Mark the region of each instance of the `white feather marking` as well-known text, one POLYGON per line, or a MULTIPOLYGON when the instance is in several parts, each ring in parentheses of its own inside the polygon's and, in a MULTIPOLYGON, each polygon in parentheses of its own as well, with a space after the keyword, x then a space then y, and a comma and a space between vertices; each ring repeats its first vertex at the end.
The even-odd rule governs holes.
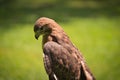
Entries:
POLYGON ((43 58, 45 56, 43 52, 43 58))
POLYGON ((56 80, 58 80, 55 74, 53 75, 55 79, 56 80))
POLYGON ((85 65, 83 61, 81 61, 81 63, 83 67, 83 69, 86 75, 87 79, 88 80, 93 80, 93 79, 89 72, 85 69, 85 65))

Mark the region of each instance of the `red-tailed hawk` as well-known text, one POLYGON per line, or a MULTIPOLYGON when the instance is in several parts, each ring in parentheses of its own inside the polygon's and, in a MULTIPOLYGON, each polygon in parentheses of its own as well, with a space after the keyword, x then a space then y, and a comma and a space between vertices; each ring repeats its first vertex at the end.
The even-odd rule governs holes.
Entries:
POLYGON ((77 48, 73 45, 69 38, 61 27, 61 26, 57 24, 54 20, 44 17, 42 17, 37 20, 34 26, 35 38, 38 39, 40 35, 43 35, 42 46, 44 54, 44 57, 43 57, 45 69, 49 77, 49 80, 95 80, 95 79, 90 71, 86 65, 86 64, 81 54, 77 48))

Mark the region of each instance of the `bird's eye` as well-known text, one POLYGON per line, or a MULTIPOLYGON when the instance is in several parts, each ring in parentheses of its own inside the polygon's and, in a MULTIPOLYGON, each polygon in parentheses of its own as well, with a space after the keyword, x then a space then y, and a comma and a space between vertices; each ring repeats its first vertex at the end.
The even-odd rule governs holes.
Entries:
POLYGON ((39 28, 42 30, 43 30, 43 27, 39 28))

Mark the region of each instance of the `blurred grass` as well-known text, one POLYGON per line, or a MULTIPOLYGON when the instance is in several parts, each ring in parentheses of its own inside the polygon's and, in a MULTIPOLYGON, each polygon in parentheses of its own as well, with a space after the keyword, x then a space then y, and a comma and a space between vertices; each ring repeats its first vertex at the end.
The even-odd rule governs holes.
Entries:
POLYGON ((45 73, 43 64, 42 55, 41 45, 38 45, 41 43, 36 44, 37 41, 34 39, 34 35, 32 31, 32 26, 30 25, 23 25, 23 27, 22 28, 18 27, 21 25, 16 25, 16 28, 9 30, 6 33, 2 34, 0 49, 0 63, 1 61, 0 68, 0 80, 40 80, 47 80, 46 77, 41 77, 39 76, 43 76, 47 73, 45 73))
POLYGON ((45 16, 55 19, 64 29, 65 31, 69 36, 72 41, 80 50, 83 54, 85 58, 88 65, 97 79, 98 80, 119 80, 120 68, 119 70, 120 62, 119 64, 120 58, 119 60, 120 49, 119 51, 120 43, 120 17, 119 13, 120 7, 116 6, 113 7, 111 6, 106 5, 102 3, 102 5, 95 1, 78 2, 77 0, 74 1, 70 0, 62 1, 64 0, 58 1, 52 0, 48 2, 46 1, 40 2, 36 0, 36 2, 32 3, 32 0, 30 0, 29 5, 24 5, 28 3, 27 1, 20 1, 14 0, 16 1, 14 5, 8 3, 6 6, 2 5, 0 9, 0 14, 1 12, 0 19, 0 25, 1 23, 0 30, 0 80, 48 80, 44 67, 42 58, 41 39, 40 37, 38 41, 34 38, 33 26, 35 21, 38 17, 45 16))

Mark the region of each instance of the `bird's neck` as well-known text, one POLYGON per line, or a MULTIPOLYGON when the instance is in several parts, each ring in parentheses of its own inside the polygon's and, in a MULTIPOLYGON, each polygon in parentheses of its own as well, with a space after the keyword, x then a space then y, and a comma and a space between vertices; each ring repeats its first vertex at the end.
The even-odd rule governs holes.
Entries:
POLYGON ((50 34, 47 34, 43 35, 42 43, 43 47, 45 43, 49 41, 52 41, 52 37, 51 39, 50 34))
POLYGON ((43 45, 47 42, 52 41, 57 43, 61 45, 70 44, 68 45, 73 45, 69 39, 69 38, 66 34, 65 32, 59 32, 59 35, 58 32, 53 31, 52 33, 43 35, 42 45, 43 45))

